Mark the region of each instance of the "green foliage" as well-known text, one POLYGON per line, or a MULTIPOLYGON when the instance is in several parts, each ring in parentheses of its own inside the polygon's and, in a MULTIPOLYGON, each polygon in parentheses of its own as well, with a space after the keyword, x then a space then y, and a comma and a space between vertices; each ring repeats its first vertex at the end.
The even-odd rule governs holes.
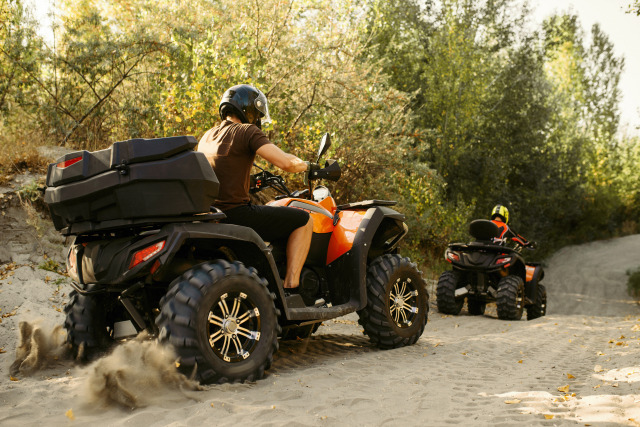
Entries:
MULTIPOLYGON (((93 150, 123 139, 190 134, 199 137, 218 122, 218 102, 226 88, 243 82, 256 85, 267 94, 274 123, 265 131, 274 144, 305 159, 312 159, 322 133, 331 132, 334 142, 329 156, 340 161, 344 177, 331 188, 339 203, 372 198, 396 200, 410 227, 407 244, 427 262, 440 258, 446 243, 468 239, 467 226, 472 219, 486 217, 494 204, 504 203, 511 209, 513 229, 540 243, 539 257, 564 244, 637 231, 640 215, 640 175, 637 170, 640 154, 638 138, 619 137, 619 80, 625 61, 615 56, 612 43, 597 25, 593 27, 587 44, 576 15, 554 15, 534 32, 529 30, 529 9, 516 0, 400 0, 393 2, 378 0, 266 0, 259 2, 193 0, 188 2, 135 0, 112 2, 65 0, 57 7, 53 43, 45 43, 36 33, 37 25, 22 0, 0 0, 0 109, 7 134, 21 137, 1 137, 18 147, 34 135, 46 135, 47 142, 93 150)), ((286 178, 294 188, 302 183, 299 175, 286 178)))
POLYGON ((640 268, 633 270, 629 270, 625 273, 628 275, 627 288, 628 292, 632 297, 636 299, 640 299, 640 268))
POLYGON ((35 181, 31 181, 20 189, 18 190, 18 194, 22 200, 28 200, 32 202, 35 202, 42 198, 42 194, 39 189, 38 183, 35 181))
MULTIPOLYGON (((63 272, 64 270, 59 264, 59 263, 50 258, 48 258, 39 265, 38 268, 44 270, 59 273, 63 272)), ((59 284, 56 280, 55 284, 59 284)))

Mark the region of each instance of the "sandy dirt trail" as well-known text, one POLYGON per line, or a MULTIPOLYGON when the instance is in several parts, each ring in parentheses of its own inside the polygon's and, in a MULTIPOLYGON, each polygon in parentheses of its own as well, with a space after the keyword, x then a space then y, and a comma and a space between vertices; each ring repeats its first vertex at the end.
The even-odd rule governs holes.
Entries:
POLYGON ((282 343, 267 377, 256 383, 213 386, 199 392, 172 392, 164 389, 146 399, 145 406, 134 410, 88 403, 92 395, 85 387, 92 368, 79 367, 70 362, 58 362, 42 372, 9 380, 9 370, 17 345, 17 321, 38 317, 51 326, 64 320, 59 308, 69 285, 53 286, 50 273, 24 265, 0 280, 0 313, 17 312, 0 323, 0 408, 0 426, 57 425, 193 426, 198 425, 385 426, 423 425, 432 426, 473 425, 501 426, 638 425, 640 421, 640 310, 626 293, 626 270, 640 266, 640 235, 564 248, 547 262, 545 283, 548 291, 548 316, 532 321, 501 321, 495 317, 495 307, 489 306, 485 316, 470 317, 464 308, 460 316, 439 315, 432 300, 429 324, 415 346, 387 351, 376 350, 362 334, 355 314, 325 323, 311 339, 282 343))

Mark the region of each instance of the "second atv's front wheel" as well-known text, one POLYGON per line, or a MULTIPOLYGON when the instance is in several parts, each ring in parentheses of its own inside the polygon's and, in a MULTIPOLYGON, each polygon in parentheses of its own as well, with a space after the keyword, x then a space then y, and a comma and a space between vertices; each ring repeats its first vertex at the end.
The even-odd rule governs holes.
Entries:
POLYGON ((499 280, 496 298, 496 302, 498 318, 504 320, 520 320, 523 314, 524 308, 524 286, 523 281, 520 277, 513 275, 509 275, 499 280))
POLYGON ((364 328, 364 332, 379 348, 390 349, 414 344, 423 333, 428 317, 428 296, 425 283, 421 273, 408 258, 390 254, 380 256, 372 261, 367 271, 367 306, 358 312, 360 325, 364 328))
POLYGON ((161 311, 156 319, 160 340, 173 345, 180 359, 179 370, 188 376, 195 372, 195 379, 205 384, 211 383, 255 381, 263 377, 265 371, 271 366, 273 355, 278 347, 277 337, 279 332, 274 297, 267 289, 266 280, 259 278, 255 270, 246 268, 242 263, 220 260, 214 263, 205 263, 192 268, 172 283, 168 292, 160 301, 161 311))

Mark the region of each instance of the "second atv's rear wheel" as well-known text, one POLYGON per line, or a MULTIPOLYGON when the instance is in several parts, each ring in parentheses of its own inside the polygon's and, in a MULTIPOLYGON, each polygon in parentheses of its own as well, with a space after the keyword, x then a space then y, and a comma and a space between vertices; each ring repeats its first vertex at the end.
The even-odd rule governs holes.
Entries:
POLYGON ((428 317, 428 295, 425 283, 421 273, 409 259, 396 254, 386 254, 375 259, 370 263, 367 273, 367 306, 358 312, 360 325, 364 328, 364 333, 380 348, 387 349, 400 347, 414 344, 423 333, 428 317))
POLYGON ((546 289, 543 284, 538 284, 537 289, 536 302, 533 304, 527 307, 527 320, 532 320, 546 315, 546 310, 547 298, 546 289))
POLYGON ((255 381, 263 377, 265 371, 271 366, 273 355, 278 347, 277 336, 280 330, 274 300, 275 296, 268 291, 266 280, 259 278, 255 270, 246 268, 242 263, 220 260, 214 263, 205 263, 192 268, 176 279, 160 302, 161 312, 156 319, 160 341, 172 343, 180 359, 180 371, 189 376, 195 371, 195 379, 206 384, 211 383, 255 381))
POLYGON ((456 297, 455 292, 457 288, 459 280, 459 274, 454 271, 445 271, 439 278, 436 289, 437 305, 439 312, 444 314, 455 315, 459 314, 464 304, 464 296, 460 297, 456 297))
POLYGON ((499 280, 496 301, 498 318, 504 320, 520 320, 523 314, 524 308, 524 285, 522 280, 520 277, 513 275, 509 275, 499 280))
POLYGON ((486 302, 485 302, 474 297, 468 297, 467 300, 467 308, 470 315, 483 315, 485 312, 486 306, 486 302))

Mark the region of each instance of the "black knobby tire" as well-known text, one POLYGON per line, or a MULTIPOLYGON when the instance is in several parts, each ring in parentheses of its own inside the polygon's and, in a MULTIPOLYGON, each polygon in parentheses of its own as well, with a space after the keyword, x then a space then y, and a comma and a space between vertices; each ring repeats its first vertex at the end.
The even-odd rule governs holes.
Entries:
MULTIPOLYGON (((108 328, 113 328, 113 319, 109 319, 115 300, 110 300, 110 294, 81 295, 75 290, 70 293, 70 301, 64 308, 66 315, 64 326, 67 332, 67 342, 72 350, 73 357, 81 361, 90 361, 103 354, 115 343, 108 328)), ((94 286, 89 286, 86 290, 92 290, 94 286)))
POLYGON ((532 320, 546 315, 547 296, 546 292, 546 288, 542 284, 538 284, 537 287, 536 303, 527 307, 527 320, 532 320))
POLYGON ((269 292, 266 280, 259 277, 254 268, 248 269, 240 262, 231 263, 222 260, 212 263, 204 263, 189 270, 171 284, 168 292, 160 301, 161 312, 156 319, 160 341, 173 345, 180 359, 179 366, 180 371, 204 384, 216 383, 254 381, 262 378, 271 365, 274 353, 278 348, 277 338, 280 328, 277 322, 278 313, 274 303, 275 295, 269 292))
POLYGON ((437 307, 439 312, 444 314, 455 315, 459 314, 464 304, 464 297, 460 297, 456 298, 455 293, 459 280, 459 274, 454 271, 445 271, 439 278, 436 289, 437 307))
POLYGON ((385 349, 396 348, 414 344, 423 333, 428 317, 428 295, 422 274, 408 258, 395 254, 388 254, 375 258, 370 264, 367 271, 367 306, 358 312, 360 325, 364 328, 364 333, 377 347, 385 349))
POLYGON ((524 308, 524 286, 523 281, 520 277, 513 275, 509 275, 502 278, 498 284, 496 300, 498 318, 504 320, 520 320, 523 314, 524 308))
POLYGON ((467 305, 468 313, 475 316, 478 315, 484 315, 486 307, 486 302, 485 302, 473 297, 467 297, 467 305))
POLYGON ((284 327, 280 338, 283 341, 300 339, 304 339, 309 337, 315 333, 318 330, 322 323, 321 322, 313 324, 295 327, 285 328, 284 327))

